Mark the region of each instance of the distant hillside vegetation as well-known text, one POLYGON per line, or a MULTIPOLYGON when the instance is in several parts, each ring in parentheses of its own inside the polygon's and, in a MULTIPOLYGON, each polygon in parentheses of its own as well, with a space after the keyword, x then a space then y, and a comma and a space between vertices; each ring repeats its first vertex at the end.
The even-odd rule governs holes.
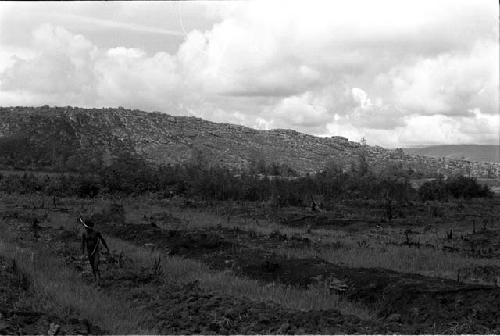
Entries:
POLYGON ((438 146, 432 146, 421 148, 403 148, 404 152, 411 155, 422 155, 434 157, 444 157, 452 159, 464 159, 469 161, 482 162, 500 162, 499 152, 500 146, 496 145, 440 145, 438 146))

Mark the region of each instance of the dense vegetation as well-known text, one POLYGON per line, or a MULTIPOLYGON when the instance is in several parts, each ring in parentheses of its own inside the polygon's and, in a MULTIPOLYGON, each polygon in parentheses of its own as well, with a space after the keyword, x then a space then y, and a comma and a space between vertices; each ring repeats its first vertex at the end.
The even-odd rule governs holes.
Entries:
POLYGON ((433 180, 426 182, 419 188, 418 192, 421 199, 425 201, 430 200, 437 200, 441 201, 451 198, 449 197, 460 198, 493 197, 493 193, 487 185, 480 185, 474 177, 455 176, 446 180, 441 179, 433 180))
POLYGON ((102 167, 102 153, 86 152, 79 149, 75 144, 77 141, 75 137, 71 137, 52 135, 38 135, 44 139, 33 140, 30 136, 21 133, 16 135, 4 137, 0 137, 0 167, 4 169, 27 170, 32 170, 43 169, 44 171, 59 172, 87 172, 94 171, 102 167))
POLYGON ((293 171, 284 166, 268 165, 261 162, 250 166, 246 172, 235 172, 220 166, 202 163, 197 159, 184 164, 155 167, 148 165, 143 161, 130 155, 124 154, 109 167, 99 169, 92 173, 57 174, 29 173, 0 175, 0 190, 8 192, 31 193, 40 193, 57 196, 65 196, 94 197, 100 194, 127 195, 142 194, 150 192, 157 193, 164 197, 179 195, 206 201, 222 201, 226 200, 245 201, 272 201, 279 206, 292 205, 296 206, 307 205, 316 197, 325 202, 341 199, 382 199, 404 202, 419 197, 423 200, 443 200, 449 197, 487 197, 492 195, 488 187, 479 185, 475 179, 461 177, 427 182, 416 192, 409 183, 411 173, 396 166, 389 166, 375 173, 362 158, 348 172, 334 162, 330 162, 321 173, 299 177, 293 175, 293 171), (279 173, 274 176, 268 173, 279 173))

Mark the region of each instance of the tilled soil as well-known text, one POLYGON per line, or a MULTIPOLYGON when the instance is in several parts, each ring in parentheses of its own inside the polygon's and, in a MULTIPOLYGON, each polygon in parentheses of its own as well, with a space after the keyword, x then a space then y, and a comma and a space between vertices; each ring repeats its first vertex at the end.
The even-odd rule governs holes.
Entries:
POLYGON ((0 334, 46 334, 50 331, 62 334, 79 334, 83 335, 92 334, 105 334, 103 330, 93 325, 87 320, 83 320, 73 317, 61 317, 35 310, 20 298, 27 295, 29 280, 13 267, 12 261, 8 261, 4 258, 0 258, 0 334))
POLYGON ((489 286, 477 286, 461 284, 455 281, 429 277, 413 274, 406 274, 380 268, 353 268, 332 264, 319 259, 287 258, 281 255, 273 254, 261 249, 248 247, 234 240, 234 230, 221 229, 217 228, 193 231, 169 230, 143 225, 128 224, 111 229, 107 228, 109 234, 141 244, 149 243, 166 252, 199 260, 218 270, 230 269, 237 275, 268 282, 278 282, 303 287, 322 281, 329 283, 341 283, 346 285, 346 290, 341 292, 351 300, 361 302, 370 307, 378 309, 380 318, 385 319, 396 313, 400 315, 396 320, 408 326, 426 331, 447 331, 458 323, 466 332, 480 332, 484 330, 497 330, 500 326, 500 317, 495 300, 500 294, 500 288, 489 286))
POLYGON ((390 316, 394 314, 400 315, 402 324, 410 323, 416 328, 416 332, 425 333, 432 324, 441 333, 467 333, 498 334, 500 330, 500 312, 498 308, 500 300, 500 288, 491 289, 480 286, 466 286, 453 288, 445 285, 430 286, 422 289, 418 284, 408 285, 392 292, 385 302, 380 312, 381 315, 390 316))
POLYGON ((147 304, 148 308, 155 312, 156 319, 160 321, 157 327, 160 333, 232 334, 332 334, 347 333, 351 334, 388 333, 401 332, 401 327, 396 324, 384 324, 376 322, 363 321, 353 316, 345 316, 334 310, 312 311, 297 311, 286 309, 270 303, 257 303, 242 299, 209 293, 200 288, 196 282, 182 286, 172 286, 163 288, 156 300, 147 304), (164 302, 170 302, 169 306, 165 306, 164 302))

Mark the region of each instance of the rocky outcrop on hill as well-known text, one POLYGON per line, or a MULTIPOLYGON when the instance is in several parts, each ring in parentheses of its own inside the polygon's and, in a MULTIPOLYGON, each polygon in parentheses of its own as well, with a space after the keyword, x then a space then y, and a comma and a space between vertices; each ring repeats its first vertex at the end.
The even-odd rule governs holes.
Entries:
POLYGON ((375 165, 393 161, 400 162, 418 171, 428 169, 431 158, 419 158, 407 155, 400 150, 390 150, 379 147, 365 146, 342 137, 317 137, 291 130, 258 130, 238 125, 210 122, 196 117, 176 116, 155 112, 151 113, 120 108, 88 109, 72 107, 8 107, 0 108, 0 157, 4 158, 2 164, 21 168, 42 169, 77 170, 82 167, 108 165, 123 154, 132 154, 154 164, 172 164, 185 162, 201 154, 208 162, 238 169, 246 168, 251 161, 263 160, 269 163, 283 163, 300 173, 315 172, 323 169, 328 161, 337 161, 344 167, 357 161, 357 157, 363 152, 370 164, 375 165))

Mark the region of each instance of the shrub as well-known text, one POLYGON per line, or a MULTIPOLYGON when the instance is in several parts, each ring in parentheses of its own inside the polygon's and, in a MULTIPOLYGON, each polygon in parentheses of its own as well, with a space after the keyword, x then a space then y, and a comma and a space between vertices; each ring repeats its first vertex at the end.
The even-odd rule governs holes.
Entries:
POLYGON ((493 193, 487 185, 480 185, 475 178, 460 176, 455 176, 445 181, 441 179, 426 182, 418 189, 419 196, 423 201, 432 200, 444 200, 451 196, 455 198, 469 198, 488 197, 492 197, 493 193))
POLYGON ((87 177, 80 177, 82 178, 78 179, 78 184, 76 189, 76 193, 79 197, 84 198, 91 198, 96 197, 100 190, 100 185, 98 181, 94 179, 87 177))
POLYGON ((446 181, 447 189, 450 195, 456 198, 460 198, 461 197, 465 198, 488 197, 492 197, 493 193, 487 185, 483 185, 479 184, 475 178, 460 176, 455 177, 451 178, 446 181))
POLYGON ((419 196, 422 201, 440 200, 444 200, 447 198, 448 194, 446 185, 443 180, 432 180, 426 182, 419 188, 418 193, 419 196))

